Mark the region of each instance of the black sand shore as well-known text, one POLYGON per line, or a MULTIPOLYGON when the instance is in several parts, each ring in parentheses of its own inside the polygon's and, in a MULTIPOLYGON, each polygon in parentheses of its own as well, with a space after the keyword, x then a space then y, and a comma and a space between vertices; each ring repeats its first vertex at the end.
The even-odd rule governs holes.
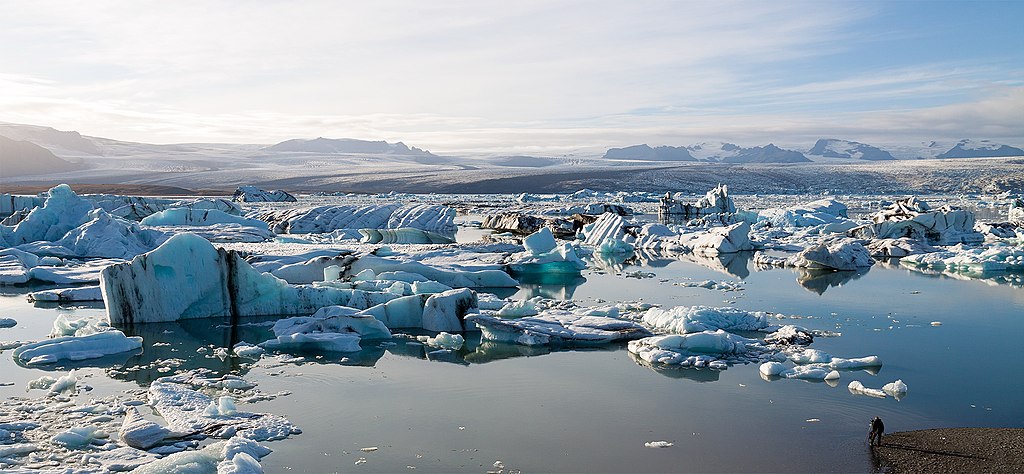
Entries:
POLYGON ((1024 472, 1024 428, 943 428, 893 433, 885 436, 883 445, 873 449, 881 470, 892 473, 953 472, 1024 472))

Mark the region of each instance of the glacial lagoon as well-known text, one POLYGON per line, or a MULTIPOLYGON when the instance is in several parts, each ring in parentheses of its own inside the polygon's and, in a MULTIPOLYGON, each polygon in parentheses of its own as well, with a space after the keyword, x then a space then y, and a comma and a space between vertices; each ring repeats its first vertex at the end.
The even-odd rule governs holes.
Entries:
MULTIPOLYGON (((607 258, 590 256, 580 278, 528 280, 517 289, 494 290, 501 297, 571 299, 583 307, 626 302, 666 307, 704 305, 774 313, 772 324, 793 324, 820 332, 810 347, 841 357, 879 356, 884 365, 867 370, 842 370, 838 382, 774 379, 760 375, 757 363, 730 366, 727 370, 652 366, 628 352, 624 342, 591 347, 527 346, 480 340, 479 333, 466 333, 467 344, 451 352, 426 346, 414 337, 428 332, 394 329, 395 339, 365 343, 362 352, 325 354, 299 351, 291 360, 269 353, 256 360, 215 352, 241 341, 256 343, 272 338, 266 317, 245 318, 233 327, 226 319, 200 319, 122 327, 128 336, 143 336, 143 350, 80 362, 28 367, 16 363, 6 350, 0 358, 0 398, 10 401, 43 394, 24 387, 42 375, 57 377, 75 367, 79 377, 79 401, 127 391, 144 391, 156 378, 186 370, 204 369, 214 377, 233 373, 256 385, 269 399, 237 404, 240 410, 282 415, 303 431, 286 439, 263 443, 274 452, 260 461, 267 472, 485 472, 868 471, 880 468, 866 444, 867 422, 881 415, 889 431, 955 426, 1019 426, 1024 420, 1017 378, 1024 370, 1020 338, 1024 331, 1024 294, 1019 273, 998 273, 979 276, 913 270, 890 261, 877 261, 871 268, 842 272, 760 267, 748 252, 710 257, 640 253, 607 258), (875 389, 900 378, 910 389, 901 400, 853 394, 846 386, 855 380, 875 389), (646 447, 661 440, 671 446, 646 447)), ((24 296, 39 286, 0 286, 0 316, 17 319, 17 326, 0 330, 0 341, 45 339, 59 313, 79 317, 105 314, 101 303, 28 303, 24 296)), ((458 241, 474 240, 490 232, 463 226, 458 241)))

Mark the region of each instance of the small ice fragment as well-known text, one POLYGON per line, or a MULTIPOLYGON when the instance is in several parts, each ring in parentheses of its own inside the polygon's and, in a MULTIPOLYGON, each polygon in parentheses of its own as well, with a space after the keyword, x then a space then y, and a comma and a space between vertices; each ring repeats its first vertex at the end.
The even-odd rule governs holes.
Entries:
POLYGON ((665 441, 654 441, 646 442, 644 445, 649 448, 664 448, 673 446, 674 444, 673 442, 665 441))
POLYGON ((459 426, 458 429, 461 431, 463 431, 467 428, 464 426, 459 426))
POLYGON ((371 447, 365 447, 360 449, 360 451, 366 452, 370 452, 377 451, 379 448, 375 446, 371 447))
POLYGON ((940 321, 933 321, 929 324, 931 324, 931 326, 941 326, 942 324, 942 322, 940 321))
POLYGON ((357 465, 363 464, 367 462, 367 460, 365 457, 361 457, 357 459, 354 464, 357 465))
POLYGON ((902 380, 898 379, 896 381, 886 384, 882 387, 882 391, 887 394, 892 396, 898 401, 906 395, 908 388, 906 384, 902 380))
POLYGON ((821 420, 817 418, 811 418, 804 421, 811 423, 820 422, 821 420))

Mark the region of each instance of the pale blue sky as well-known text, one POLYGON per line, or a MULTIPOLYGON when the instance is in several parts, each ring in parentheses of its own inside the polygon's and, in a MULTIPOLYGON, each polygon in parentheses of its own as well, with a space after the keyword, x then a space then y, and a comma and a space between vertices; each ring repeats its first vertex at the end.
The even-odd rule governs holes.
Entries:
POLYGON ((812 142, 822 136, 882 143, 973 137, 1024 143, 1024 2, 820 2, 570 2, 566 1, 352 2, 9 2, 0 3, 0 121, 45 125, 111 138, 159 143, 212 141, 270 143, 289 138, 321 136, 397 140, 438 151, 508 151, 548 153, 639 143, 679 145, 708 140, 726 140, 744 144, 812 142))

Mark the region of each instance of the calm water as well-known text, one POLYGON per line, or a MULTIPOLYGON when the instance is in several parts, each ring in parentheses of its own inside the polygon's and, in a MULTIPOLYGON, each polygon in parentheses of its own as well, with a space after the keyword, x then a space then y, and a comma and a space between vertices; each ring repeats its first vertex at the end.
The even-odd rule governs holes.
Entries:
MULTIPOLYGON (((1021 426, 1024 422, 1024 401, 1017 378, 1024 373, 1024 289, 1004 284, 926 275, 879 263, 868 272, 814 275, 786 269, 757 271, 746 254, 723 260, 686 261, 652 257, 608 265, 654 273, 655 278, 635 279, 592 268, 574 285, 527 284, 516 295, 570 296, 584 305, 627 300, 674 306, 701 304, 777 312, 802 318, 785 322, 843 333, 840 337, 818 338, 812 346, 841 357, 880 356, 885 364, 876 375, 863 371, 844 372, 838 386, 790 380, 762 381, 755 365, 735 366, 725 371, 664 369, 654 370, 637 364, 623 346, 581 351, 472 343, 457 354, 427 356, 423 347, 406 339, 347 354, 282 365, 267 357, 259 362, 209 357, 196 349, 269 338, 266 327, 244 326, 232 332, 213 319, 125 328, 145 338, 144 353, 106 359, 81 370, 96 394, 142 387, 163 374, 148 364, 167 358, 184 359, 183 367, 240 373, 265 392, 291 391, 291 395, 239 408, 285 415, 305 431, 296 437, 268 444, 275 452, 263 460, 266 472, 390 472, 411 471, 484 472, 500 460, 507 470, 581 472, 749 471, 868 471, 876 468, 865 442, 867 420, 879 414, 891 431, 947 426, 1021 426), (900 401, 851 395, 845 386, 854 379, 876 389, 897 378, 909 384, 909 395, 900 401), (705 279, 743 281, 745 290, 729 292, 677 286, 671 283, 705 279), (643 447, 646 441, 672 440, 674 447, 655 449, 643 447)), ((43 338, 58 313, 101 314, 98 307, 34 307, 23 299, 28 288, 4 288, 0 300, 0 316, 18 319, 18 327, 0 330, 0 340, 43 338)), ((0 360, 0 381, 15 384, 0 387, 0 397, 25 396, 25 382, 54 371, 18 367, 6 353, 0 360)))

